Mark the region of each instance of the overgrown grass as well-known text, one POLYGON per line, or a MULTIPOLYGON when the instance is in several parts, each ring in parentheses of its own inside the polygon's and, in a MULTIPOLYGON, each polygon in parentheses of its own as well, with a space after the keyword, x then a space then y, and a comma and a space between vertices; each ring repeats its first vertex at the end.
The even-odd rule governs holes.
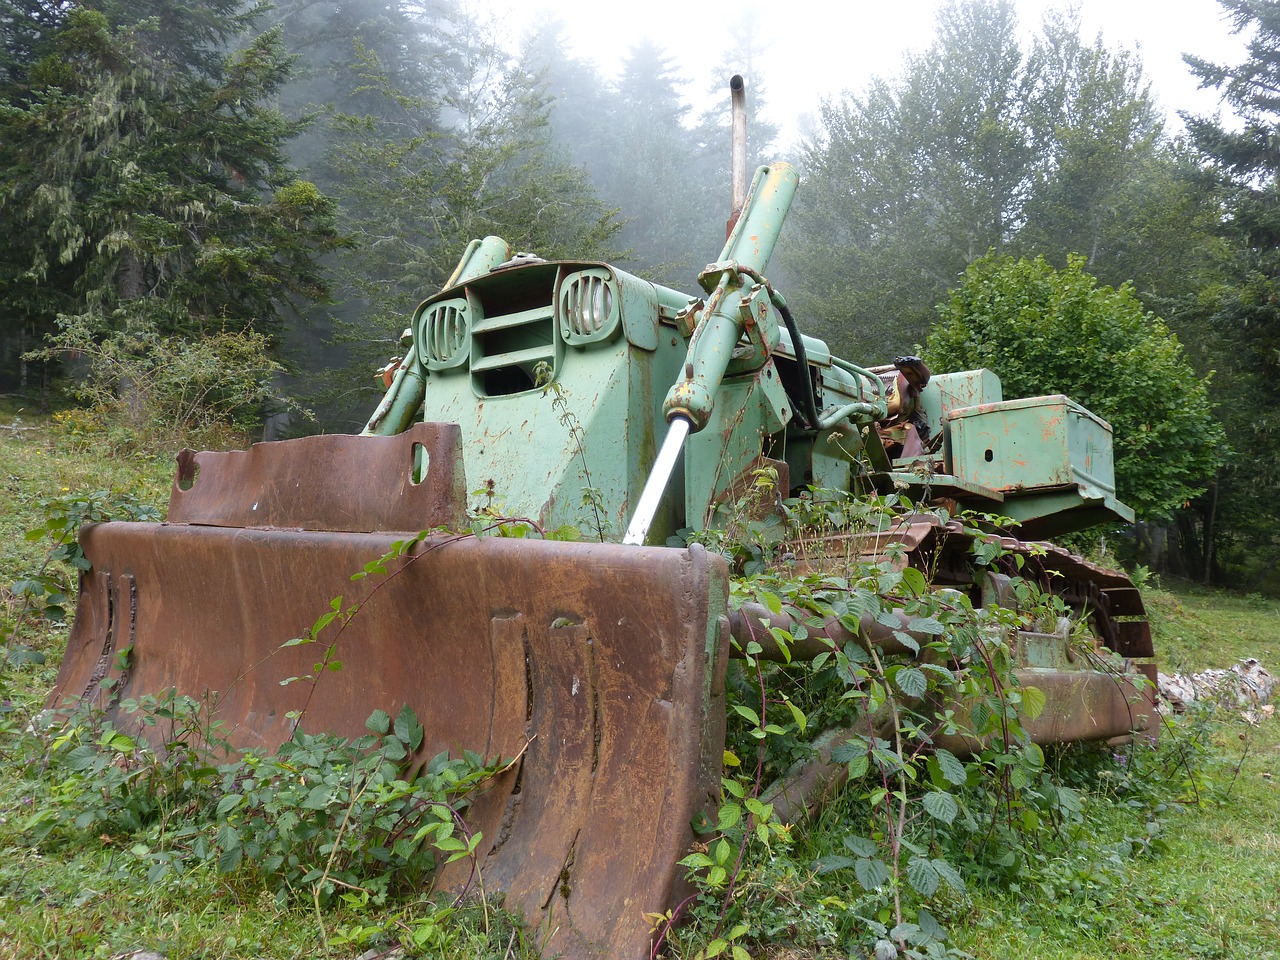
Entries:
MULTIPOLYGON (((1062 766, 1085 799, 1079 833, 1008 885, 970 881, 964 893, 946 892, 932 907, 954 946, 977 957, 1095 958, 1278 957, 1280 946, 1280 719, 1250 725, 1235 710, 1187 719, 1165 733, 1161 749, 1132 755, 1104 750, 1062 766), (1138 763, 1151 765, 1160 776, 1136 776, 1138 763)), ((380 903, 357 895, 336 898, 320 916, 305 899, 282 897, 246 875, 220 873, 210 861, 153 881, 137 866, 136 837, 109 831, 71 843, 34 843, 27 827, 42 794, 55 787, 24 743, 24 728, 52 685, 67 631, 44 621, 28 639, 46 655, 46 662, 9 666, 2 678, 0 729, 0 957, 112 957, 140 947, 181 958, 357 957, 365 948, 421 939, 410 955, 460 959, 537 957, 537 944, 489 904, 470 903, 457 908, 414 900, 380 903)), ((759 898, 750 940, 742 942, 751 956, 778 960, 849 959, 851 933, 862 921, 851 908, 862 895, 849 871, 817 875, 814 861, 839 850, 850 823, 864 813, 849 794, 809 826, 799 826, 744 872, 740 896, 759 898)), ((104 457, 73 419, 59 421, 21 413, 24 424, 37 428, 15 436, 0 431, 0 581, 5 584, 39 563, 46 547, 22 536, 42 519, 40 501, 70 492, 114 488, 164 505, 173 468, 168 460, 104 457)), ((1159 658, 1166 669, 1197 670, 1253 655, 1280 673, 1280 603, 1170 583, 1147 592, 1159 658)), ((707 947, 715 923, 705 920, 684 931, 671 949, 688 958, 707 947)))
POLYGON ((1096 794, 1088 806, 1093 841, 1103 854, 1049 865, 1046 883, 977 892, 971 917, 957 937, 960 945, 978 957, 1035 957, 1050 960, 1101 960, 1105 958, 1278 957, 1280 948, 1280 727, 1274 719, 1256 727, 1226 715, 1176 731, 1179 738, 1209 737, 1204 765, 1207 780, 1159 819, 1160 849, 1148 853, 1124 841, 1126 837, 1144 836, 1146 825, 1127 804, 1096 794))
POLYGON ((1213 667, 1227 667, 1240 658, 1255 657, 1273 673, 1280 673, 1280 599, 1209 589, 1186 581, 1166 581, 1162 588, 1147 589, 1144 594, 1151 621, 1159 658, 1165 672, 1194 672, 1213 667))

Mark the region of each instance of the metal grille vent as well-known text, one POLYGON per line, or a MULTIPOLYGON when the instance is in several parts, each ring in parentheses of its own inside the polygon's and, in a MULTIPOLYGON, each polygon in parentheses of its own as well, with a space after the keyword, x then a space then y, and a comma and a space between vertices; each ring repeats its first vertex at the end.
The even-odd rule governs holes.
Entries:
POLYGON ((612 332, 616 324, 616 296, 613 282, 606 272, 589 271, 576 274, 566 279, 561 289, 560 304, 560 318, 562 334, 567 341, 571 343, 606 339, 612 332))
POLYGON ((423 359, 429 368, 439 370, 455 367, 466 361, 469 350, 469 327, 468 304, 464 299, 444 301, 432 307, 422 324, 420 341, 423 359))

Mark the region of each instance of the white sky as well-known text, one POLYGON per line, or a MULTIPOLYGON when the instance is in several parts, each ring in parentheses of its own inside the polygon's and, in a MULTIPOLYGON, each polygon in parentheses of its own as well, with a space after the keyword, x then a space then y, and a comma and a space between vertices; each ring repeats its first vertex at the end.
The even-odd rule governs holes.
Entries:
MULTIPOLYGON (((783 128, 782 144, 803 130, 805 114, 815 115, 822 98, 862 89, 871 76, 897 76, 907 52, 922 52, 932 40, 936 12, 943 0, 795 0, 791 3, 761 5, 761 23, 768 40, 759 66, 769 97, 767 115, 783 128)), ((499 0, 488 8, 511 6, 509 14, 498 14, 516 31, 546 10, 561 17, 574 44, 573 54, 594 58, 605 75, 611 75, 632 41, 647 34, 669 51, 694 94, 707 89, 731 42, 726 25, 746 0, 499 0)), ((1077 0, 1083 31, 1088 40, 1100 31, 1108 47, 1138 50, 1157 99, 1170 118, 1170 131, 1181 129, 1175 115, 1180 109, 1210 115, 1219 109, 1216 92, 1198 90, 1181 57, 1184 52, 1229 64, 1242 60, 1243 40, 1231 34, 1216 0, 1077 0)), ((1015 0, 1021 27, 1026 37, 1036 32, 1047 9, 1064 7, 1062 0, 1015 0)))

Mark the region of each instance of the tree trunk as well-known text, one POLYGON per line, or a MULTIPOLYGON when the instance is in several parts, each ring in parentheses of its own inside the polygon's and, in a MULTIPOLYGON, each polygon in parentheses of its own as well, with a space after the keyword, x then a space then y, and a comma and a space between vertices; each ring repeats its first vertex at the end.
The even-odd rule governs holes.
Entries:
POLYGON ((22 324, 18 332, 18 349, 19 371, 18 394, 24 396, 28 383, 28 362, 26 358, 27 350, 27 324, 22 324))
MULTIPOLYGON (((122 256, 117 272, 117 290, 122 301, 139 299, 143 295, 145 278, 142 262, 132 250, 126 250, 122 256)), ((138 431, 145 427, 145 406, 139 385, 130 377, 121 376, 117 388, 120 398, 124 401, 131 425, 138 431)))
POLYGON ((1206 519, 1203 534, 1204 539, 1203 576, 1203 582, 1207 585, 1211 584, 1215 559, 1214 541, 1218 500, 1218 484, 1216 478, 1211 485, 1210 509, 1206 519))

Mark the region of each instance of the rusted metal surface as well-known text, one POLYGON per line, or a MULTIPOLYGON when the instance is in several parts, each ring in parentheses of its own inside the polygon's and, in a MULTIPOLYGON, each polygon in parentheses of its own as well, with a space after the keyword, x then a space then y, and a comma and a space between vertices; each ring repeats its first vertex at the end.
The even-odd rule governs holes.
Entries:
MULTIPOLYGON (((203 525, 111 523, 85 528, 81 541, 94 570, 84 577, 73 634, 50 706, 89 700, 126 728, 132 719, 117 708, 118 699, 171 690, 198 697, 210 692, 234 745, 269 751, 293 734, 290 711, 302 711, 302 729, 358 736, 372 710, 413 706, 427 731, 421 758, 446 750, 522 759, 478 797, 467 818, 486 837, 476 881, 524 916, 549 954, 577 960, 646 957, 651 934, 643 913, 666 911, 684 894, 680 861, 692 840, 690 822, 717 803, 724 737, 727 571, 721 559, 702 550, 437 536, 392 564, 385 578, 349 579, 406 533, 353 533, 203 525), (362 607, 343 630, 332 624, 315 645, 281 646, 304 634, 338 594, 362 607), (310 675, 328 642, 335 642, 342 670, 282 685, 287 678, 310 675)), ((245 484, 215 500, 241 520, 251 479, 236 479, 212 457, 204 459, 201 480, 245 484)), ((461 862, 440 877, 443 889, 461 890, 472 874, 461 862)), ((331 514, 272 507, 265 515, 281 523, 331 514)), ((349 454, 380 438, 343 439, 318 446, 349 454)), ((405 466, 405 447, 388 446, 373 454, 405 466)), ((185 514, 218 521, 217 505, 185 514)), ((263 482, 286 500, 277 476, 263 482)), ((350 476, 350 462, 334 470, 350 476)))
MULTIPOLYGON (((1065 671, 1022 669, 1014 671, 1020 685, 1037 687, 1046 695, 1047 706, 1035 720, 1023 718, 1021 723, 1033 742, 1042 745, 1074 742, 1127 739, 1136 732, 1151 737, 1157 736, 1159 722, 1154 703, 1155 687, 1145 679, 1145 670, 1126 675, 1096 670, 1065 671)), ((959 753, 971 752, 980 745, 972 736, 941 734, 935 737, 935 744, 959 753)), ((965 719, 962 707, 956 710, 963 727, 965 719)))
POLYGON ((1021 556, 1024 562, 1019 574, 1065 600, 1078 614, 1089 619, 1102 644, 1126 658, 1154 657, 1151 634, 1141 596, 1126 574, 1095 564, 1052 544, 1025 541, 1012 537, 979 534, 955 520, 945 521, 932 514, 916 514, 883 531, 818 538, 798 544, 794 552, 799 570, 826 570, 852 560, 889 561, 899 566, 913 566, 929 572, 936 586, 977 589, 969 554, 973 541, 981 536, 996 541, 1007 554, 1021 556))
MULTIPOLYGON (((477 803, 468 818, 488 844, 478 875, 546 937, 550 954, 576 958, 645 957, 650 929, 641 914, 669 909, 679 886, 693 816, 716 803, 723 743, 724 568, 720 560, 695 547, 686 551, 498 539, 429 542, 423 555, 404 564, 365 605, 337 641, 342 671, 323 674, 313 693, 309 682, 279 683, 312 672, 317 646, 280 647, 304 632, 338 592, 350 592, 349 575, 388 549, 393 536, 113 523, 87 529, 82 543, 96 571, 85 580, 74 633, 52 701, 101 697, 101 676, 116 676, 123 698, 173 688, 196 697, 215 690, 218 714, 237 745, 269 750, 292 734, 288 711, 305 710, 303 728, 358 735, 372 710, 413 706, 428 732, 421 756, 469 748, 492 757, 514 757, 528 744, 518 768, 500 778, 477 803)), ((465 883, 466 870, 445 877, 447 888, 465 883)))
POLYGON ((465 520, 465 495, 459 427, 455 424, 419 423, 404 433, 386 437, 331 435, 255 444, 247 451, 211 452, 184 451, 179 455, 178 471, 171 494, 169 517, 170 522, 237 527, 273 527, 344 532, 417 531, 438 527, 460 528, 465 520))

